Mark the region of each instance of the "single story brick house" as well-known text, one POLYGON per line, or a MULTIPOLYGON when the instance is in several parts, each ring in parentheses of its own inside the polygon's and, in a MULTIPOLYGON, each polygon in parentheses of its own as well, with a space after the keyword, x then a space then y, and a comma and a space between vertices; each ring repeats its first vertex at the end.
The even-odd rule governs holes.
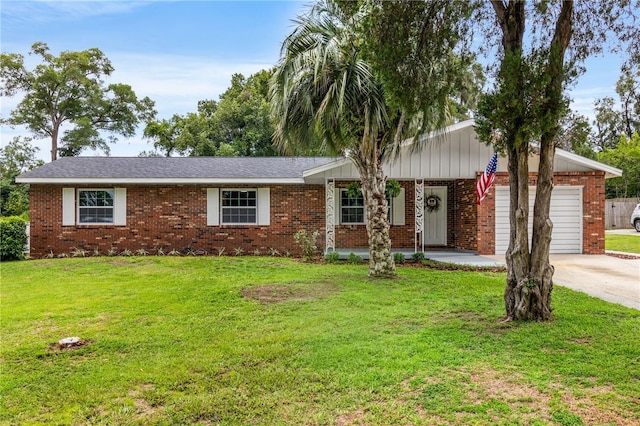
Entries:
MULTIPOLYGON (((349 158, 310 157, 227 158, 215 157, 167 158, 65 157, 20 175, 16 181, 30 184, 31 222, 30 246, 33 257, 72 252, 75 248, 105 253, 110 250, 180 250, 194 241, 193 246, 213 253, 224 247, 227 254, 241 248, 246 253, 276 249, 280 252, 298 252, 293 237, 298 230, 319 231, 319 245, 327 251, 367 248, 367 240, 362 199, 349 196, 345 188, 351 182, 360 178, 349 158)), ((383 165, 387 176, 400 182, 401 194, 390 200, 390 232, 393 249, 420 251, 428 249, 462 249, 484 254, 504 254, 509 238, 509 190, 506 158, 499 158, 495 183, 480 207, 476 204, 475 184, 493 154, 493 149, 481 143, 474 131, 472 119, 450 126, 442 135, 423 138, 420 151, 404 146, 399 157, 383 165)), ((605 178, 621 175, 621 170, 557 149, 551 215, 554 225, 550 252, 597 254, 604 253, 604 222, 605 178)), ((538 159, 534 154, 530 159, 531 196, 533 200, 538 159)))

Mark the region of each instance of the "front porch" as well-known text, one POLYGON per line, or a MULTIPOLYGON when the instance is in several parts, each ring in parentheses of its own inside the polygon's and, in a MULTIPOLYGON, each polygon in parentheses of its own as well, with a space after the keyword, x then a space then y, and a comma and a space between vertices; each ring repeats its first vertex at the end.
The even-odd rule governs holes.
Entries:
MULTIPOLYGON (((447 263, 461 265, 486 267, 501 266, 506 266, 504 262, 488 257, 479 255, 473 251, 457 249, 444 249, 438 250, 424 251, 425 259, 443 263, 447 263)), ((344 260, 348 259, 349 255, 352 253, 360 257, 364 260, 369 260, 369 253, 368 249, 359 248, 351 249, 340 248, 335 250, 339 255, 339 259, 344 260)), ((392 254, 399 253, 404 255, 406 260, 410 260, 416 251, 408 249, 392 249, 392 254)))

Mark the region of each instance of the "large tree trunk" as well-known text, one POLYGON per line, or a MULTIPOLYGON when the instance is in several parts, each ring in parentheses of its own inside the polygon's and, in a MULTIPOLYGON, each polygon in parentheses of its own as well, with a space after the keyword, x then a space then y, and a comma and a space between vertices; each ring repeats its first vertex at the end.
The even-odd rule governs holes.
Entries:
POLYGON ((397 276, 394 260, 391 251, 391 242, 389 233, 388 212, 388 206, 386 198, 386 178, 382 169, 381 159, 377 157, 373 159, 360 157, 352 158, 361 176, 361 184, 365 206, 366 222, 369 244, 369 269, 368 276, 378 278, 388 278, 397 276))
POLYGON ((54 126, 51 135, 51 160, 54 161, 57 159, 58 139, 58 132, 59 126, 54 126))
MULTIPOLYGON (((534 210, 531 253, 528 246, 528 202, 529 192, 528 159, 529 143, 518 138, 518 125, 514 126, 512 134, 506 134, 509 160, 510 196, 510 244, 506 254, 508 274, 504 297, 507 320, 527 320, 546 321, 551 319, 551 296, 553 285, 552 281, 554 269, 549 260, 552 225, 549 215, 551 194, 553 187, 553 167, 555 151, 555 141, 559 127, 559 120, 563 112, 562 85, 564 78, 564 55, 572 34, 573 1, 564 1, 562 5, 549 51, 548 63, 544 69, 548 82, 545 89, 543 107, 546 115, 536 118, 541 132, 539 154, 540 158, 537 180, 537 186, 534 210)), ((500 1, 492 2, 503 31, 503 45, 506 57, 521 57, 524 28, 524 2, 510 1, 506 6, 500 1)), ((526 117, 514 116, 515 122, 526 122, 526 117)), ((515 84, 522 84, 525 78, 515 77, 515 84)))

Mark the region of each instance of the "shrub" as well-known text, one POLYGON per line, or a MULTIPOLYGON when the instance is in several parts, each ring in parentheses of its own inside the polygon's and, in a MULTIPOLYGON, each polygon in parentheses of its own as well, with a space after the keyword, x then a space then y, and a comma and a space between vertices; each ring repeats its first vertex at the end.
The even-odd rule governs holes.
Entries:
POLYGON ((424 261, 425 259, 425 257, 424 252, 417 252, 412 255, 412 260, 418 262, 424 261))
POLYGON ((269 255, 273 257, 275 257, 280 256, 280 252, 277 249, 273 248, 269 248, 268 251, 269 255))
POLYGON ((393 255, 394 261, 397 264, 404 264, 405 262, 405 255, 401 253, 396 253, 393 255))
POLYGON ((74 257, 85 257, 87 254, 86 250, 80 248, 74 247, 72 249, 71 256, 74 257))
POLYGON ((325 256, 328 263, 337 263, 339 260, 339 253, 335 251, 332 251, 328 253, 325 256))
POLYGON ((14 216, 0 219, 0 260, 15 260, 24 258, 24 252, 27 246, 28 238, 26 231, 26 221, 20 217, 14 216))
POLYGON ((347 259, 350 264, 358 264, 362 262, 363 261, 362 257, 357 255, 352 252, 349 255, 348 259, 347 259))
POLYGON ((312 260, 316 250, 317 250, 316 241, 319 234, 318 231, 314 231, 310 236, 306 230, 299 230, 294 236, 295 242, 299 245, 302 252, 303 256, 306 261, 310 261, 312 260))

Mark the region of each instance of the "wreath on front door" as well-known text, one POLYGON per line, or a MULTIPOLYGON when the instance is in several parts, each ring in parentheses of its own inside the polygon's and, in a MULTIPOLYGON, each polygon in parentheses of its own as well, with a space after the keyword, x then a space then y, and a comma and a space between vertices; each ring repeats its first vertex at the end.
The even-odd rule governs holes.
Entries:
POLYGON ((425 204, 425 208, 429 213, 436 212, 440 209, 441 202, 441 198, 438 196, 434 194, 430 194, 430 195, 426 197, 424 204, 425 204))

